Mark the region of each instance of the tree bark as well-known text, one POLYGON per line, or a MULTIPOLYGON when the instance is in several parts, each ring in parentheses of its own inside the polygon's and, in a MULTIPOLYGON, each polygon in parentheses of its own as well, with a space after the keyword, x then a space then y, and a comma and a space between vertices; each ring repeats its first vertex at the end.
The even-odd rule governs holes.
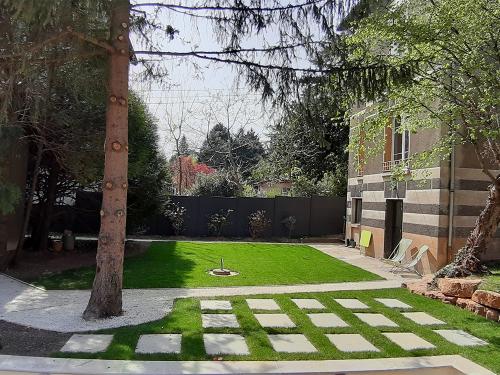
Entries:
POLYGON ((33 172, 33 175, 31 187, 27 197, 27 201, 24 215, 24 219, 22 228, 16 249, 9 262, 8 266, 14 266, 17 262, 20 253, 23 249, 26 235, 28 229, 29 223, 30 218, 33 205, 33 198, 37 187, 41 161, 43 154, 43 145, 39 142, 37 145, 37 150, 33 172))
POLYGON ((476 221, 475 226, 468 238, 465 246, 459 250, 452 262, 437 272, 434 279, 445 277, 464 277, 473 274, 487 273, 487 269, 481 264, 481 255, 486 249, 490 241, 497 231, 500 220, 500 176, 496 181, 490 185, 488 197, 485 207, 476 221))
POLYGON ((59 174, 59 167, 57 161, 53 161, 53 166, 50 171, 47 187, 47 196, 45 201, 45 205, 43 213, 43 216, 40 216, 41 224, 41 229, 39 235, 38 242, 34 243, 34 245, 38 251, 46 251, 48 247, 50 227, 52 219, 53 211, 54 206, 57 194, 57 185, 59 174))
POLYGON ((128 81, 129 59, 129 0, 113 0, 111 6, 110 36, 114 51, 109 56, 108 89, 108 96, 106 116, 105 164, 104 169, 103 196, 101 213, 101 224, 98 241, 96 273, 90 299, 83 315, 85 320, 103 318, 120 315, 122 310, 123 259, 126 230, 126 224, 128 152, 128 81))

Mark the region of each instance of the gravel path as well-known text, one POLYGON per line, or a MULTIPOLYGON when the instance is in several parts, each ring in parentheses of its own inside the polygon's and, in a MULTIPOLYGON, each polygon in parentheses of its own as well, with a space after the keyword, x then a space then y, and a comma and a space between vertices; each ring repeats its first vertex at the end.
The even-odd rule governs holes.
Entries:
POLYGON ((361 267, 388 279, 379 281, 296 285, 201 288, 125 289, 123 293, 123 302, 124 314, 119 317, 95 321, 85 321, 80 317, 89 299, 90 291, 76 290, 51 290, 47 291, 37 288, 0 274, 0 320, 41 329, 63 332, 76 332, 89 331, 137 324, 160 319, 171 311, 176 298, 207 297, 261 294, 279 294, 305 292, 317 292, 395 288, 400 287, 403 278, 388 272, 389 266, 375 259, 362 256, 349 249, 335 245, 319 245, 315 247, 328 254, 339 258, 347 262, 361 267))

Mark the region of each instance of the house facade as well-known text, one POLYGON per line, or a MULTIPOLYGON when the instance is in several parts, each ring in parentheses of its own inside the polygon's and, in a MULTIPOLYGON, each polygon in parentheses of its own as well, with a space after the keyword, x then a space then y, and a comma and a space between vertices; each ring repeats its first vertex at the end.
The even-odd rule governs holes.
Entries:
MULTIPOLYGON (((384 134, 379 135, 385 138, 384 149, 380 154, 364 159, 364 167, 360 171, 356 160, 359 156, 351 152, 349 156, 349 166, 346 219, 346 239, 352 239, 358 245, 361 231, 366 229, 372 233, 370 245, 365 251, 366 255, 378 258, 388 257, 402 238, 412 239, 410 254, 414 254, 422 244, 428 245, 430 250, 418 266, 421 273, 433 272, 451 261, 455 254, 464 244, 486 202, 489 180, 479 167, 479 163, 473 150, 465 145, 457 146, 448 161, 438 162, 432 167, 422 170, 412 170, 410 165, 406 164, 407 178, 403 181, 393 182, 391 170, 395 164, 405 163, 409 156, 427 150, 439 137, 441 132, 446 132, 446 127, 425 129, 417 133, 399 132, 397 130, 401 123, 399 118, 389 119, 384 134)), ((487 251, 483 256, 483 260, 500 260, 500 229, 496 234, 487 251)), ((351 132, 369 115, 370 111, 362 108, 354 111, 351 120, 351 132)))

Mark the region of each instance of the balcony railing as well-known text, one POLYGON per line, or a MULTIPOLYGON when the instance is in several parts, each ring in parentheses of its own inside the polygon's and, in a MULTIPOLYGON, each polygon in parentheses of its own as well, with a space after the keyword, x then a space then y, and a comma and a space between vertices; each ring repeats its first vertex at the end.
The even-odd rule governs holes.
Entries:
POLYGON ((396 153, 398 154, 394 154, 393 160, 385 161, 383 163, 383 172, 387 172, 391 171, 394 167, 402 163, 404 163, 407 169, 408 167, 409 169, 408 158, 408 153, 405 153, 403 158, 403 153, 396 153))

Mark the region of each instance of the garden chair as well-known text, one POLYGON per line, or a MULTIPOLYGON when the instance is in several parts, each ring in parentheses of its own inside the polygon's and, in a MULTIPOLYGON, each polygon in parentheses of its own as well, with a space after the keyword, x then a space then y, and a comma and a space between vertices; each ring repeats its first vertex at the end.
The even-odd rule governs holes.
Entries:
POLYGON ((382 260, 393 264, 396 263, 401 263, 405 257, 406 252, 409 248, 412 242, 412 240, 410 239, 402 238, 398 244, 392 252, 388 258, 382 259, 382 260))
POLYGON ((429 247, 426 245, 422 245, 418 251, 415 256, 406 261, 403 260, 399 263, 393 263, 393 270, 397 268, 400 268, 415 272, 416 273, 420 276, 422 275, 417 271, 416 266, 425 254, 429 251, 429 247))

